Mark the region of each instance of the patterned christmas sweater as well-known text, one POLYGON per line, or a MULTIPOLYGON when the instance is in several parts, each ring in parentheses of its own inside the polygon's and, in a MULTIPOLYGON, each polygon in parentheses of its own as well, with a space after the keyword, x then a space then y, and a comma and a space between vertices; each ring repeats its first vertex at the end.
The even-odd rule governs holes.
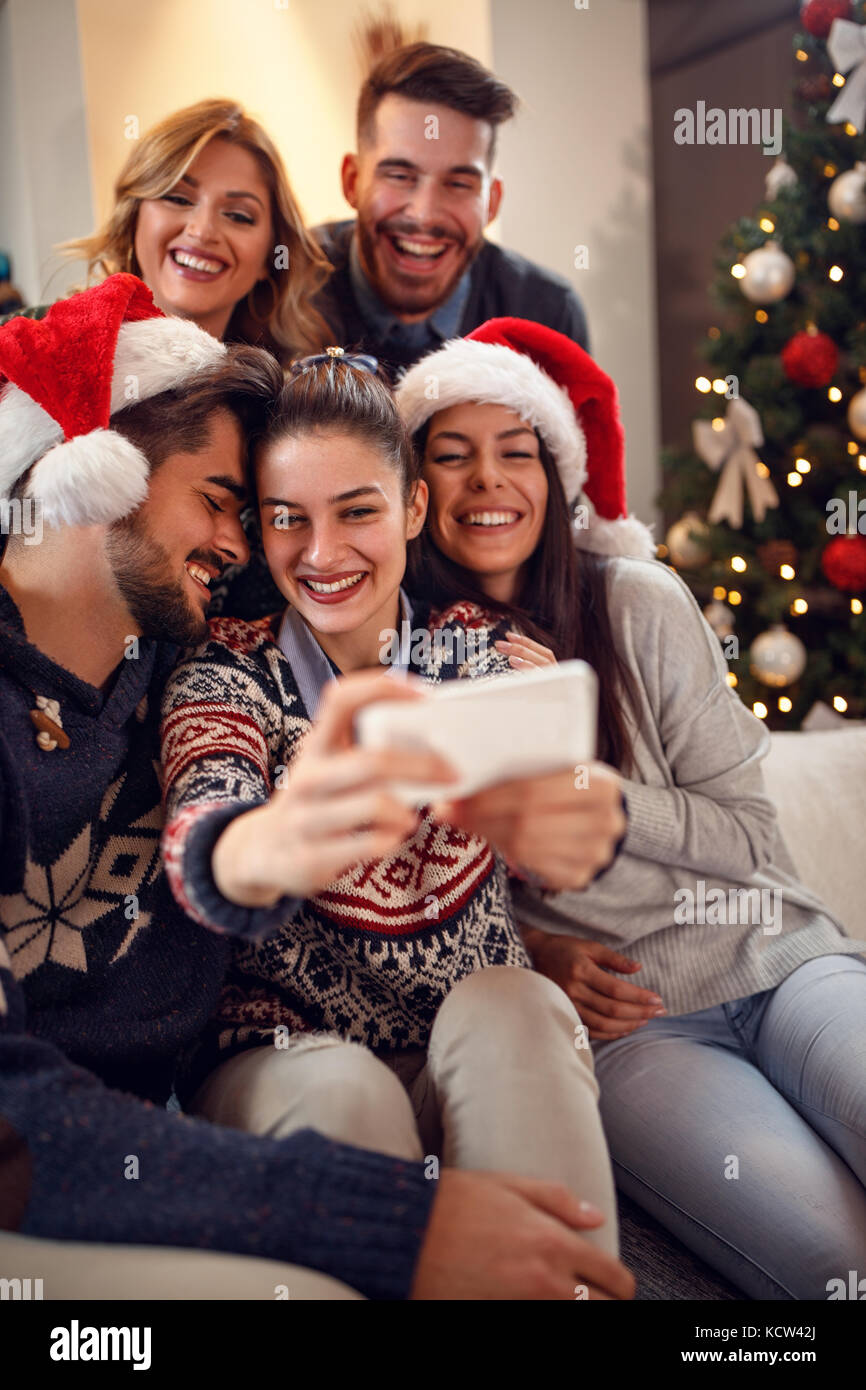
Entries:
MULTIPOLYGON (((210 1249, 290 1261, 339 1278, 371 1297, 400 1298, 407 1295, 437 1184, 426 1181, 422 1166, 327 1140, 309 1129, 280 1140, 243 1134, 166 1111, 176 1056, 202 1029, 218 1002, 231 942, 191 921, 176 905, 160 866, 161 805, 158 722, 163 689, 177 650, 141 641, 138 658, 121 662, 109 691, 97 690, 54 663, 28 641, 15 603, 0 584, 0 1256, 4 1230, 64 1240, 210 1249), (58 702, 69 748, 40 749, 30 717, 38 695, 58 702), (129 1181, 129 1156, 138 1159, 138 1179, 129 1181)), ((0 1260, 0 1273, 11 1277, 23 1272, 0 1260)), ((50 1266, 46 1268, 45 1297, 52 1298, 50 1266)))
MULTIPOLYGON (((167 875, 179 902, 196 922, 249 939, 236 951, 222 996, 184 1085, 192 1086, 215 1062, 247 1047, 273 1042, 275 1028, 335 1031, 374 1050, 391 1051, 426 1045, 436 1010, 455 983, 467 974, 489 965, 530 965, 513 917, 506 865, 485 841, 423 816, 417 832, 388 857, 354 867, 315 897, 302 901, 285 899, 269 910, 250 911, 232 906, 217 892, 210 869, 212 846, 230 818, 266 801, 280 771, 289 765, 310 722, 291 667, 277 643, 279 617, 247 623, 231 618, 211 620, 209 640, 173 674, 164 700, 162 733, 167 821, 163 844, 167 875)), ((493 646, 500 630, 464 603, 436 619, 440 640, 411 653, 410 668, 431 683, 510 672, 507 660, 493 646)))

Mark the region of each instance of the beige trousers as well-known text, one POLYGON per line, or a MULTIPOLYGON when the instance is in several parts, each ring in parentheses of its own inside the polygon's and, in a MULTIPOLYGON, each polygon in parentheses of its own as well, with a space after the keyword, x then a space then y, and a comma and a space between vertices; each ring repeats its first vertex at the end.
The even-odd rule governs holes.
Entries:
POLYGON ((435 1018, 427 1051, 380 1058, 362 1046, 329 1034, 302 1036, 285 1048, 260 1047, 241 1053, 217 1068, 198 1091, 189 1109, 219 1124, 279 1138, 307 1126, 337 1140, 411 1160, 425 1160, 432 1179, 440 1166, 513 1173, 563 1183, 579 1197, 595 1204, 605 1216, 604 1226, 584 1233, 588 1240, 616 1256, 618 1247, 614 1182, 598 1109, 598 1091, 590 1048, 575 1008, 560 987, 530 970, 504 966, 485 968, 461 980, 444 1001, 435 1018))
POLYGON ((311 1270, 266 1259, 191 1249, 54 1241, 0 1232, 0 1278, 21 1283, 4 1286, 4 1298, 59 1300, 274 1300, 317 1301, 360 1300, 363 1296, 335 1280, 311 1270))

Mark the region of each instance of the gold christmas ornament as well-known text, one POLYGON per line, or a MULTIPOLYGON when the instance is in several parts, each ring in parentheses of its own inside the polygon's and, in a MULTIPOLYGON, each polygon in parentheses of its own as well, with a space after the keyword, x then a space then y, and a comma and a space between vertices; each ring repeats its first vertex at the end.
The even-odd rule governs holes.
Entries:
POLYGON ((833 181, 828 192, 828 204, 831 212, 837 218, 856 224, 866 223, 866 162, 857 162, 853 169, 843 172, 833 181))
POLYGON ((729 606, 718 600, 713 600, 703 608, 703 616, 717 637, 721 639, 733 635, 734 631, 734 614, 729 606))
POLYGON ((803 642, 781 624, 776 624, 757 637, 750 648, 749 665, 752 675, 763 684, 773 688, 782 688, 797 681, 805 669, 807 662, 807 652, 803 642))
POLYGON ((851 432, 858 440, 866 441, 866 388, 862 388, 854 395, 849 403, 847 414, 848 425, 851 432))
POLYGON ((706 541, 709 536, 709 529, 696 512, 687 512, 669 528, 666 537, 669 559, 675 567, 687 569, 697 568, 708 562, 711 553, 706 541))

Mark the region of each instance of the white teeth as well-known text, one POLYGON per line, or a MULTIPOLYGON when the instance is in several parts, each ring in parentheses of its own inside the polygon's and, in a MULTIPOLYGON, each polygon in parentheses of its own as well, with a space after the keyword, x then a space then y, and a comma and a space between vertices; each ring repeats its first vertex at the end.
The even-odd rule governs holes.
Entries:
POLYGON ((192 577, 207 587, 210 583, 211 577, 207 571, 193 562, 187 562, 185 567, 192 577))
POLYGON ((303 581, 315 592, 323 594, 329 594, 353 587, 365 576, 361 573, 354 576, 331 583, 325 583, 307 578, 303 581))
POLYGON ((222 263, 193 256, 183 251, 176 250, 171 253, 175 261, 180 265, 198 270, 215 274, 224 268, 222 263))
POLYGON ((461 518, 461 524, 468 525, 493 526, 506 525, 518 519, 519 514, 514 511, 484 511, 470 513, 461 518))
POLYGON ((395 238, 396 246, 403 252, 419 257, 439 257, 447 248, 447 243, 423 244, 406 240, 399 238, 395 238))

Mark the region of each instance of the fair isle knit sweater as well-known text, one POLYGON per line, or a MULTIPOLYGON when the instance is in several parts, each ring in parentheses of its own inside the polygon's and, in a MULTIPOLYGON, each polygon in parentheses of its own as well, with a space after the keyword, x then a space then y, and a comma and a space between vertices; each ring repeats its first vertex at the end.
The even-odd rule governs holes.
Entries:
MULTIPOLYGON (((182 1088, 186 1093, 205 1068, 243 1048, 273 1042, 275 1028, 333 1031, 378 1051, 425 1047, 437 1009, 454 984, 472 971, 492 965, 528 966, 529 961, 513 919, 506 866, 485 841, 423 816, 417 832, 388 857, 354 867, 318 895, 302 902, 287 899, 265 912, 241 909, 220 898, 209 866, 213 845, 229 819, 267 800, 281 768, 288 767, 310 722, 292 668, 277 643, 279 617, 249 623, 234 619, 212 619, 209 640, 176 670, 165 694, 162 732, 167 820, 163 844, 167 874, 180 904, 198 923, 248 938, 237 950, 218 1008, 182 1088)), ((489 626, 471 605, 460 605, 437 617, 437 630, 451 636, 414 657, 410 667, 430 683, 513 671, 493 644, 500 630, 489 626), (465 624, 487 632, 487 642, 465 640, 465 624)))
POLYGON ((659 994, 669 1014, 689 1013, 770 989, 805 961, 824 954, 864 954, 866 943, 851 939, 823 903, 799 882, 779 829, 775 809, 765 791, 760 765, 769 748, 769 732, 728 685, 720 646, 684 582, 660 562, 614 557, 606 562, 606 595, 615 645, 634 681, 636 702, 628 721, 634 749, 634 765, 622 782, 629 821, 622 849, 606 873, 581 891, 543 895, 526 886, 515 892, 515 909, 521 923, 554 933, 598 940, 642 963, 638 984, 659 994))
MULTIPOLYGON (((5 1231, 65 1240, 210 1249, 297 1263, 341 1279, 369 1297, 406 1297, 437 1185, 426 1180, 421 1166, 330 1141, 309 1130, 275 1141, 167 1113, 165 1107, 177 1055, 205 1023, 218 998, 231 943, 190 921, 176 906, 160 867, 159 705, 176 650, 142 640, 138 660, 121 661, 110 692, 98 691, 49 659, 28 641, 16 605, 0 585, 0 1249, 5 1231), (42 752, 30 716, 37 694, 58 701, 71 746, 42 752), (128 1155, 139 1159, 139 1179, 128 1181, 128 1155)), ((53 1297, 49 1266, 44 1297, 53 1297)))

